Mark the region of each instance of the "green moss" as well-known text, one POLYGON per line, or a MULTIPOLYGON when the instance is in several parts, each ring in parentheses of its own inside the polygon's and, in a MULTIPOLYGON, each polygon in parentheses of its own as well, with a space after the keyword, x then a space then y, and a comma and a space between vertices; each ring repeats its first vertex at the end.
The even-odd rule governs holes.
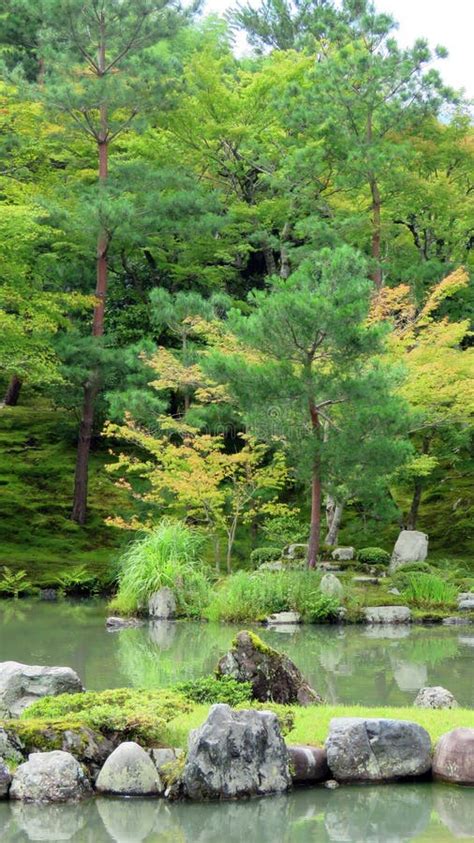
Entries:
MULTIPOLYGON (((252 631, 248 630, 244 630, 245 634, 247 634, 254 648, 255 649, 263 654, 274 657, 279 657, 282 655, 268 645, 257 635, 252 631)), ((232 647, 236 648, 238 645, 238 636, 240 633, 234 638, 232 642, 232 647)))

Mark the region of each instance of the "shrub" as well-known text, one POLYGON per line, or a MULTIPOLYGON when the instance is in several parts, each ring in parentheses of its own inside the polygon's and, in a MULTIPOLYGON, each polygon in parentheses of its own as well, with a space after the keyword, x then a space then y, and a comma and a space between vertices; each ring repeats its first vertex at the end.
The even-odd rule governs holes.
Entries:
POLYGON ((390 561, 390 554, 386 551, 377 547, 368 547, 358 550, 357 557, 358 561, 364 564, 373 564, 388 565, 390 561))
POLYGON ((428 563, 419 561, 420 562, 413 562, 404 564, 397 570, 396 574, 421 573, 432 573, 432 569, 428 563))
POLYGON ((145 608, 150 596, 163 587, 169 587, 175 593, 179 615, 200 617, 209 601, 210 593, 210 585, 208 573, 198 554, 202 546, 202 537, 181 522, 164 519, 152 532, 137 540, 130 546, 121 558, 118 578, 119 584, 118 592, 110 606, 111 610, 124 614, 130 614, 145 608))
POLYGON ((227 578, 218 588, 206 614, 212 620, 239 621, 262 620, 271 613, 290 610, 299 611, 307 620, 330 620, 337 616, 338 601, 321 594, 319 589, 320 575, 313 571, 290 571, 273 572, 263 571, 250 574, 240 571, 227 578))
POLYGON ((300 521, 298 512, 291 511, 280 515, 267 519, 262 526, 262 530, 268 538, 268 540, 283 547, 289 544, 306 542, 308 539, 308 526, 300 521))
POLYGON ((226 703, 234 707, 243 704, 250 702, 252 699, 252 686, 250 682, 240 682, 229 676, 223 676, 219 678, 213 676, 209 676, 195 680, 181 683, 176 686, 176 690, 181 693, 188 699, 196 703, 207 703, 211 704, 220 703, 226 703))
POLYGON ((282 549, 275 547, 266 547, 262 548, 258 548, 252 551, 250 555, 250 560, 256 568, 260 564, 267 562, 276 561, 280 559, 282 555, 282 549))
POLYGON ((403 597, 411 604, 420 608, 425 608, 445 606, 448 607, 454 605, 456 601, 458 590, 454 585, 433 574, 419 573, 406 574, 406 584, 403 589, 403 597))

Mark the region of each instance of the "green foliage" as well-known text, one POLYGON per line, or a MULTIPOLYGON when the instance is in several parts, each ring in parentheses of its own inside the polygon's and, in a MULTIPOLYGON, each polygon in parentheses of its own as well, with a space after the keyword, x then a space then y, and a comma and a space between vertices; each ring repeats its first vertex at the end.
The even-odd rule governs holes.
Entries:
POLYGON ((257 548, 252 551, 250 555, 250 560, 253 566, 256 567, 265 562, 280 560, 282 553, 281 548, 275 547, 263 547, 261 548, 257 548))
POLYGON ((31 590, 32 584, 28 578, 25 570, 12 571, 8 566, 3 566, 2 573, 0 577, 0 594, 12 595, 16 599, 20 593, 24 593, 31 590))
POLYGON ((130 614, 144 609, 150 596, 164 586, 172 589, 175 595, 179 614, 191 617, 200 617, 209 601, 210 591, 210 583, 208 573, 199 556, 203 541, 201 536, 181 522, 164 519, 149 533, 133 542, 120 559, 118 581, 118 592, 111 604, 111 609, 124 614, 130 614))
POLYGON ((176 686, 176 690, 190 700, 197 703, 207 703, 211 704, 220 703, 225 703, 234 707, 247 703, 252 699, 252 687, 250 682, 239 682, 229 676, 222 676, 218 678, 210 676, 187 682, 180 683, 176 686))
POLYGON ((270 542, 283 547, 289 544, 296 543, 302 543, 307 541, 308 535, 307 525, 303 523, 299 512, 293 511, 292 511, 266 519, 262 526, 262 531, 270 542))
POLYGON ((321 594, 319 590, 320 575, 310 571, 257 572, 252 574, 242 571, 236 573, 224 580, 216 590, 205 615, 211 620, 220 620, 238 622, 248 620, 262 620, 272 613, 291 610, 300 612, 307 621, 329 621, 337 617, 338 601, 321 594))
POLYGON ((388 565, 390 561, 390 554, 386 551, 377 547, 365 547, 367 548, 362 548, 358 551, 357 556, 358 561, 364 564, 384 565, 388 565))
POLYGON ((414 562, 403 564, 398 570, 395 575, 396 578, 398 575, 403 576, 407 574, 416 573, 426 573, 428 574, 433 572, 431 566, 426 562, 414 562))
POLYGON ((418 573, 407 574, 406 584, 403 590, 403 596, 409 604, 422 609, 441 607, 449 608, 456 605, 456 600, 458 592, 457 587, 437 576, 433 574, 418 573))
POLYGON ((170 691, 154 691, 127 689, 115 689, 102 692, 88 692, 72 695, 67 694, 42 698, 23 712, 21 719, 27 728, 30 723, 39 727, 50 724, 54 727, 68 726, 87 726, 105 735, 119 731, 125 740, 135 740, 146 745, 166 742, 166 724, 180 714, 187 714, 192 707, 190 702, 181 694, 170 691))

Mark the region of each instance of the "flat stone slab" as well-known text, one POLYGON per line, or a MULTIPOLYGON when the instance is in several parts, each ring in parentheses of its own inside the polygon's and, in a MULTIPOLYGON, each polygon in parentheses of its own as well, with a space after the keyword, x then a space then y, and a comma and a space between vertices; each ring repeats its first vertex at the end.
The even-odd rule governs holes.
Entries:
POLYGON ((467 626, 471 624, 470 618, 453 616, 453 617, 444 618, 442 622, 443 624, 448 626, 452 625, 459 626, 467 626))
POLYGON ((380 582, 380 578, 373 576, 357 576, 352 578, 352 581, 357 584, 366 585, 378 585, 380 582))
POLYGON ((407 606, 381 606, 379 607, 368 607, 364 609, 364 614, 366 623, 373 624, 380 624, 387 623, 391 624, 410 623, 412 618, 411 611, 407 606))
POLYGON ((144 625, 144 622, 137 618, 123 618, 116 616, 111 616, 106 619, 106 626, 109 631, 115 631, 126 628, 132 628, 142 626, 144 625))
POLYGON ((270 625, 291 625, 300 624, 302 620, 300 613, 291 611, 286 612, 282 612, 276 613, 271 615, 266 618, 266 623, 270 625))

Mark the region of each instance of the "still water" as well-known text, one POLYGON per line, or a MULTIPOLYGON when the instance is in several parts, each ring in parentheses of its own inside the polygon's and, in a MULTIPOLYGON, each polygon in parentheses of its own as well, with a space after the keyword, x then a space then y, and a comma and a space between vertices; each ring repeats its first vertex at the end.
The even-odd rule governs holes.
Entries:
MULTIPOLYGON (((342 787, 332 792, 321 787, 272 798, 227 804, 168 804, 160 800, 118 800, 101 798, 76 805, 50 806, 0 802, 0 843, 25 843, 29 841, 74 841, 78 843, 142 843, 324 843, 331 841, 339 843, 444 843, 460 839, 474 841, 474 790, 426 783, 414 785, 342 787)), ((24 600, 0 602, 0 660, 15 660, 32 664, 68 665, 77 670, 88 690, 125 686, 157 688, 210 673, 240 627, 186 622, 152 624, 111 633, 105 629, 106 605, 100 601, 48 604, 24 600)), ((423 627, 377 628, 321 626, 274 630, 256 629, 271 646, 285 650, 328 702, 397 705, 410 704, 421 686, 441 684, 451 690, 462 706, 474 707, 474 627, 423 627)))
POLYGON ((390 843, 416 842, 421 843, 445 843, 457 840, 474 841, 474 790, 427 784, 407 785, 347 787, 332 791, 321 788, 296 791, 290 795, 236 803, 202 804, 165 803, 159 800, 117 800, 101 798, 77 805, 44 806, 16 803, 0 803, 0 838, 3 843, 25 843, 29 841, 75 841, 79 843, 142 843, 244 843, 390 843))
MULTIPOLYGON (((110 632, 105 629, 106 607, 102 601, 52 604, 21 600, 0 602, 0 661, 13 660, 34 664, 69 665, 79 673, 87 689, 94 690, 125 686, 157 688, 209 674, 230 644, 238 626, 185 622, 172 623, 158 622, 134 629, 110 632)), ((276 631, 256 628, 263 639, 271 645, 288 653, 319 693, 330 703, 377 705, 411 705, 420 687, 428 685, 441 685, 449 689, 461 705, 474 708, 474 626, 457 627, 427 626, 409 627, 306 626, 276 631)))

